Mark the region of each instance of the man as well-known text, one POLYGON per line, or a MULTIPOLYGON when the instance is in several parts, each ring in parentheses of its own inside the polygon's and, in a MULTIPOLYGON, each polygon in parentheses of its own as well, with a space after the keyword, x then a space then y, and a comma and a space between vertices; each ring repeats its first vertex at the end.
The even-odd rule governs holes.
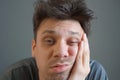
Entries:
POLYGON ((107 75, 104 69, 101 64, 100 64, 96 61, 90 59, 90 54, 89 45, 87 37, 89 33, 90 27, 89 25, 90 21, 93 17, 91 12, 92 11, 87 8, 85 3, 84 0, 38 0, 36 4, 34 16, 33 15, 34 38, 32 42, 32 58, 29 58, 21 61, 15 64, 2 76, 1 80, 108 80, 107 75))

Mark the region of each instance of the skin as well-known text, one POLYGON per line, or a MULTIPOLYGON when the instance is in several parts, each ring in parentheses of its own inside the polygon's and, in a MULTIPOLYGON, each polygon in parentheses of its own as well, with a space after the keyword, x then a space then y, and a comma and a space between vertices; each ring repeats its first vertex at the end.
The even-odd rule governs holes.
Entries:
POLYGON ((90 70, 89 63, 89 54, 90 54, 88 41, 86 36, 81 26, 78 21, 72 20, 63 20, 49 19, 45 19, 39 26, 39 28, 37 32, 37 36, 35 41, 33 38, 32 45, 32 55, 36 60, 37 65, 39 74, 39 80, 79 80, 85 80, 85 79, 88 74, 90 70))

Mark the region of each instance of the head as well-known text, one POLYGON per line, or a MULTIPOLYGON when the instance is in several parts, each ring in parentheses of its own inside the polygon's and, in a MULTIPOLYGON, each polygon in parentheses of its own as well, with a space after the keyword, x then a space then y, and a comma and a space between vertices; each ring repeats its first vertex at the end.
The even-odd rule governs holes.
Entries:
POLYGON ((84 0, 40 0, 36 2, 35 11, 33 18, 33 24, 34 38, 32 42, 32 53, 33 57, 35 57, 39 73, 40 80, 44 79, 47 80, 67 80, 68 77, 73 65, 74 64, 78 49, 78 45, 81 40, 83 34, 85 33, 88 35, 90 30, 90 26, 89 25, 90 21, 92 18, 91 10, 90 10, 87 8, 85 3, 84 0))

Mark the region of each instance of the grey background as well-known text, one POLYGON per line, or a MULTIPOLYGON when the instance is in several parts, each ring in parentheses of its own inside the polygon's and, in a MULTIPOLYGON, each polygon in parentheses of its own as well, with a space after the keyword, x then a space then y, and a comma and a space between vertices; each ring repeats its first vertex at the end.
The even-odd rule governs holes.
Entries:
MULTIPOLYGON (((33 37, 32 27, 32 23, 33 7, 34 0, 0 0, 0 73, 4 73, 2 72, 10 65, 20 60, 31 56, 31 41, 33 37)), ((92 23, 92 32, 89 38, 91 52, 91 56, 92 58, 97 60, 103 65, 107 72, 109 77, 109 80, 120 80, 120 64, 119 60, 120 54, 120 46, 119 48, 120 40, 120 35, 119 37, 120 31, 120 0, 87 0, 88 7, 94 11, 94 13, 97 18, 98 19, 93 20, 92 23)))

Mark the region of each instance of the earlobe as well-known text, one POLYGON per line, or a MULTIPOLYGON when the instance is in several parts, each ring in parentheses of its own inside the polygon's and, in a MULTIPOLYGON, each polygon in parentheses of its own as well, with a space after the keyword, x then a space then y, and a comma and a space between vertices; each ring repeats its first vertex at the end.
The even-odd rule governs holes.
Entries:
POLYGON ((35 55, 36 47, 36 43, 34 39, 32 41, 32 47, 31 45, 32 50, 31 48, 32 52, 32 57, 36 57, 33 55, 35 55))

